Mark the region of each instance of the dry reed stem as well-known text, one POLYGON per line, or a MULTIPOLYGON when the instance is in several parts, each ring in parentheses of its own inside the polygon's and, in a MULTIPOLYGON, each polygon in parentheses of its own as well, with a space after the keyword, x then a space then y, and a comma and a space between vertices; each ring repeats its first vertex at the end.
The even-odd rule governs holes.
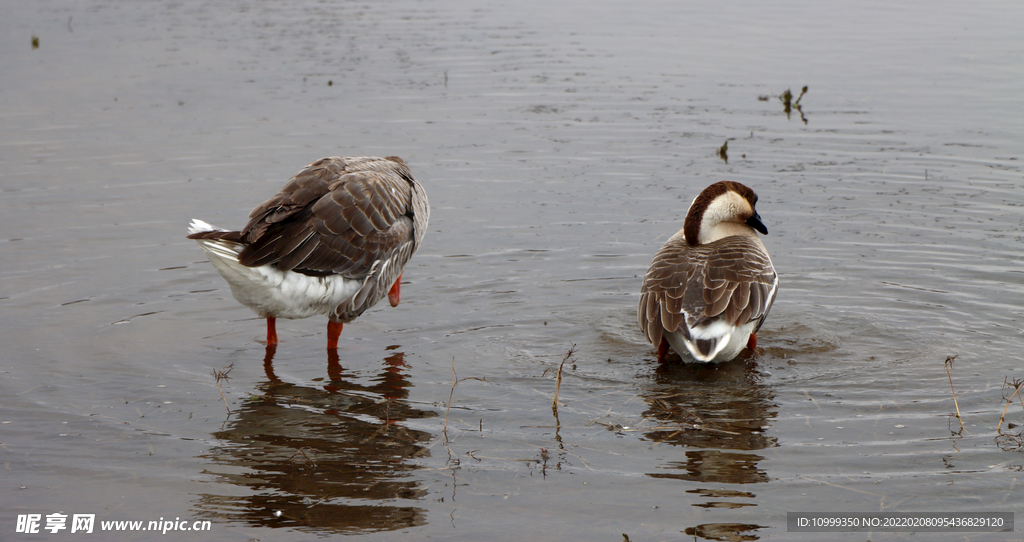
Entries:
POLYGON ((1022 408, 1024 408, 1024 398, 1021 397, 1020 392, 1024 384, 1024 380, 1015 380, 1011 383, 1004 379, 1004 383, 1015 388, 1014 392, 1007 400, 997 428, 997 433, 1000 433, 1001 427, 1005 417, 1008 408, 1012 403, 1014 396, 1017 396, 1022 403, 1022 408))
POLYGON ((556 373, 556 388, 552 404, 552 410, 557 422, 558 410, 558 400, 562 378, 562 371, 565 363, 572 355, 576 347, 575 343, 573 343, 561 362, 556 373))
MULTIPOLYGON (((453 355, 452 362, 452 383, 450 391, 449 399, 446 405, 446 411, 443 429, 443 433, 445 438, 444 444, 447 449, 447 444, 451 442, 447 434, 448 420, 455 387, 461 382, 465 380, 475 380, 483 382, 486 382, 485 378, 479 377, 466 377, 462 379, 458 379, 455 369, 455 359, 453 355)), ((482 433, 482 420, 481 418, 479 427, 482 433)), ((449 455, 451 455, 451 451, 449 449, 449 455)))
POLYGON ((452 382, 449 399, 446 405, 446 413, 444 422, 443 433, 446 443, 450 442, 447 433, 448 419, 455 386, 457 385, 457 382, 455 368, 455 359, 453 355, 452 362, 452 366, 451 370, 452 374, 452 382))
POLYGON ((953 386, 950 369, 954 360, 959 356, 948 356, 944 362, 952 393, 957 414, 956 415, 962 431, 965 429, 961 416, 956 395, 953 386))
POLYGON ((879 496, 879 494, 867 491, 845 486, 838 484, 801 475, 798 478, 830 486, 855 492, 872 496, 877 497, 879 496))
POLYGON ((215 382, 229 415, 231 414, 231 412, 221 385, 222 380, 226 381, 230 379, 228 375, 233 367, 233 362, 226 367, 222 367, 219 369, 213 369, 212 374, 215 378, 215 382))
POLYGON ((301 465, 312 464, 314 468, 318 465, 303 451, 303 448, 311 449, 307 447, 301 447, 296 450, 296 452, 289 457, 288 461, 296 460, 294 461, 298 464, 297 456, 301 455, 303 459, 301 462, 301 465))

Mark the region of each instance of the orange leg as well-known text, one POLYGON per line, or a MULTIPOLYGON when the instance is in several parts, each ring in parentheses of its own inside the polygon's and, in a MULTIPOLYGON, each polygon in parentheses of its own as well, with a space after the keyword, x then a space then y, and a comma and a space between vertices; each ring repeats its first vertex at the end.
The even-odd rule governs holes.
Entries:
POLYGON ((396 280, 390 290, 388 294, 389 302, 392 307, 397 307, 399 303, 400 299, 400 290, 401 274, 396 280))
POLYGON ((670 346, 666 339, 663 337, 659 345, 658 350, 658 363, 664 363, 668 353, 670 346))
MULTIPOLYGON (((341 381, 343 368, 340 364, 340 359, 336 349, 328 349, 328 366, 327 371, 331 383, 337 383, 341 381)), ((333 384, 329 384, 324 388, 330 391, 336 393, 342 391, 339 387, 333 384)))
POLYGON ((337 349, 339 336, 343 328, 343 324, 339 322, 328 321, 328 340, 327 349, 337 349))
POLYGON ((273 358, 276 351, 276 345, 268 344, 265 348, 265 352, 264 365, 265 373, 271 383, 280 383, 280 379, 275 375, 273 367, 273 358))
POLYGON ((751 350, 751 351, 755 351, 756 350, 757 340, 756 333, 752 333, 748 339, 747 348, 751 350))
POLYGON ((278 339, 276 331, 276 319, 273 317, 267 317, 267 340, 266 338, 267 345, 278 345, 278 339))

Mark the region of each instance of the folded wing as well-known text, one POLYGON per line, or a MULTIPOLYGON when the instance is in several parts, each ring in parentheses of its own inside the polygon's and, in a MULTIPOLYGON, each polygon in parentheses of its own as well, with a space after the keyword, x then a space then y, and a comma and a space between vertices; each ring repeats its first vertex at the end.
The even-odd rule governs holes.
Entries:
POLYGON ((767 315, 772 299, 776 275, 763 248, 757 240, 743 236, 730 236, 705 245, 690 248, 681 237, 669 241, 656 255, 643 283, 638 313, 638 321, 647 338, 655 345, 659 345, 664 331, 683 333, 690 340, 690 329, 717 318, 737 327, 756 320, 755 332, 767 315))
POLYGON ((411 176, 403 163, 387 160, 361 161, 357 159, 332 158, 315 162, 289 180, 279 193, 253 210, 248 223, 240 233, 240 240, 248 245, 239 258, 247 267, 274 264, 281 270, 291 270, 310 275, 341 275, 351 279, 365 277, 377 261, 405 253, 410 257, 415 244, 411 176))

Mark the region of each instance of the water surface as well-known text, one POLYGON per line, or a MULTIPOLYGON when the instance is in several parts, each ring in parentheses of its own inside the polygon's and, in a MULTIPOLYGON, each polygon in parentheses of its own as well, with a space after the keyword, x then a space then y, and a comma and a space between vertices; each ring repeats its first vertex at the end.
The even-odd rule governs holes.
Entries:
MULTIPOLYGON (((201 3, 81 2, 14 3, 0 7, 0 160, 2 355, 0 439, 5 471, 0 527, 14 539, 43 539, 47 535, 12 535, 18 514, 95 513, 98 520, 211 519, 210 540, 302 540, 349 533, 387 540, 476 540, 819 540, 822 535, 786 533, 787 511, 1022 511, 1022 453, 996 434, 1009 380, 1024 378, 1020 361, 1024 106, 1024 14, 997 2, 678 5, 651 1, 573 5, 392 2, 201 3), (433 212, 425 245, 405 271, 401 306, 374 308, 344 330, 337 358, 324 351, 326 320, 278 321, 282 343, 271 352, 261 342, 264 324, 239 304, 184 231, 191 217, 232 228, 303 165, 328 155, 399 155, 429 192, 433 212), (715 368, 658 366, 634 320, 640 282, 654 252, 677 230, 695 193, 720 178, 755 188, 782 287, 754 354, 715 368), (556 369, 572 348, 564 368, 557 417, 552 411, 556 369), (788 116, 778 95, 809 89, 788 116), (950 390, 951 375, 966 428, 960 431, 950 390), (728 161, 715 153, 727 140, 728 161)), ((927 534, 929 540, 1018 540, 1016 533, 927 534)), ((830 540, 904 540, 911 533, 831 533, 830 540)), ((110 540, 148 539, 145 533, 105 533, 110 540)), ((1013 404, 1006 421, 1024 424, 1024 408, 1013 404)))

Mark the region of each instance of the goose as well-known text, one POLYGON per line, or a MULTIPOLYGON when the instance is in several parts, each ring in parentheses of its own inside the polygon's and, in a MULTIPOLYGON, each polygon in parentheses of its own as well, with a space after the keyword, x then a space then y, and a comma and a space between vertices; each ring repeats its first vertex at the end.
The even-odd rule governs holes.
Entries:
POLYGON ((696 362, 715 363, 732 360, 746 347, 752 350, 756 347, 756 333, 766 318, 777 293, 778 277, 766 249, 757 233, 767 234, 767 229, 755 209, 758 198, 753 190, 739 182, 721 181, 708 186, 692 202, 681 229, 669 239, 655 255, 643 281, 637 314, 639 326, 648 340, 658 348, 658 362, 664 364, 669 346, 687 362, 686 353, 696 362))
POLYGON ((227 231, 193 218, 187 238, 196 240, 220 275, 229 283, 234 298, 267 320, 267 345, 277 345, 276 318, 296 319, 325 314, 329 317, 327 349, 335 349, 344 324, 352 321, 387 295, 392 307, 399 305, 401 277, 404 267, 422 243, 430 216, 427 195, 402 159, 393 157, 329 157, 315 161, 291 177, 277 194, 254 209, 242 231, 227 231))

